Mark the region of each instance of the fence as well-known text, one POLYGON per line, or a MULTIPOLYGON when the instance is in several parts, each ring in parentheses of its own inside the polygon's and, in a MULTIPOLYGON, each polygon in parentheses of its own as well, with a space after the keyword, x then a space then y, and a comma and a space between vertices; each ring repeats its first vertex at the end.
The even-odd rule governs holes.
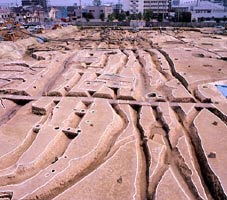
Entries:
MULTIPOLYGON (((146 25, 148 27, 196 27, 200 28, 205 27, 213 27, 216 25, 220 25, 227 28, 227 22, 218 23, 214 22, 192 22, 188 23, 180 22, 147 22, 146 25)), ((71 24, 78 26, 104 26, 130 26, 130 22, 74 22, 71 24)))

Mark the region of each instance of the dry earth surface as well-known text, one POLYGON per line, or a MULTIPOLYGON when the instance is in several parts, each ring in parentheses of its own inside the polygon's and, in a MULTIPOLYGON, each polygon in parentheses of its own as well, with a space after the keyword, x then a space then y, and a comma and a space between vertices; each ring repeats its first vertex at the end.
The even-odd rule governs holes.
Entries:
POLYGON ((33 37, 15 42, 0 42, 0 191, 0 199, 27 200, 35 199, 46 200, 50 199, 63 200, 135 200, 155 199, 159 200, 204 199, 227 199, 227 103, 226 99, 216 88, 216 84, 227 84, 227 37, 213 34, 211 29, 166 30, 161 32, 154 30, 146 30, 135 33, 125 30, 114 30, 97 28, 81 30, 75 27, 69 27, 59 30, 50 32, 44 35, 49 41, 40 45, 33 37))

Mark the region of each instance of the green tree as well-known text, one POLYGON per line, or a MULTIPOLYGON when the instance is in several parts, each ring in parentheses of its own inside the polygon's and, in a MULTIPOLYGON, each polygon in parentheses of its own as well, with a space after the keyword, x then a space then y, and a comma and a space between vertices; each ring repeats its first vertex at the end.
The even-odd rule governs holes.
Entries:
POLYGON ((92 13, 90 12, 86 13, 83 13, 83 17, 88 21, 90 21, 90 19, 94 19, 94 17, 92 13))
POLYGON ((137 18, 140 20, 142 20, 143 16, 142 18, 142 13, 140 11, 137 15, 137 18))
POLYGON ((206 18, 202 17, 200 19, 201 22, 205 21, 205 19, 206 18))
POLYGON ((152 20, 153 14, 152 10, 145 10, 144 15, 143 13, 143 17, 146 22, 150 22, 151 18, 152 20))
POLYGON ((93 0, 93 5, 96 6, 100 6, 102 4, 101 0, 93 0))
POLYGON ((116 19, 119 21, 124 21, 126 18, 126 13, 124 12, 119 13, 117 16, 116 14, 116 19))
POLYGON ((108 15, 108 21, 113 21, 115 18, 115 16, 113 12, 112 14, 108 15))
POLYGON ((103 22, 105 20, 105 16, 104 13, 102 13, 100 14, 100 18, 103 22))
POLYGON ((130 20, 137 20, 137 14, 130 14, 128 18, 130 20))
POLYGON ((191 13, 189 12, 182 12, 180 13, 179 14, 179 21, 182 22, 191 22, 191 13))

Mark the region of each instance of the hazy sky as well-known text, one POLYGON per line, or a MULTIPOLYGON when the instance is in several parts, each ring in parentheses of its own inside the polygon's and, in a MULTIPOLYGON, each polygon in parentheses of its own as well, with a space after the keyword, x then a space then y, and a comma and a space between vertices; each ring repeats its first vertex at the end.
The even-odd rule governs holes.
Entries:
MULTIPOLYGON (((77 3, 80 1, 78 0, 49 0, 52 6, 53 5, 74 5, 72 4, 77 3)), ((12 3, 16 4, 14 3, 18 2, 16 3, 21 4, 21 0, 0 0, 0 4, 2 3, 6 4, 5 3, 7 4, 12 3)), ((92 3, 92 0, 82 0, 83 5, 87 5, 92 3)), ((109 3, 113 2, 114 3, 118 2, 118 0, 102 0, 103 3, 109 3)))

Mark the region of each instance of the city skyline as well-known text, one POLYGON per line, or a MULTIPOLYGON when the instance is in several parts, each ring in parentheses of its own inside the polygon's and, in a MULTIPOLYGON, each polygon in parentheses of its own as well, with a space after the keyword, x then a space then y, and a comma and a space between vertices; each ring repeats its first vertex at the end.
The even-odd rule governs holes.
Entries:
MULTIPOLYGON (((65 0, 67 1, 63 0, 49 0, 51 5, 67 5, 65 6, 73 5, 75 3, 79 4, 79 0, 65 0)), ((21 5, 21 0, 0 0, 0 4, 8 4, 8 5, 12 4, 17 5, 15 4, 21 5)), ((82 0, 83 5, 91 5, 93 0, 82 0)), ((102 3, 116 3, 119 1, 117 0, 102 0, 102 3)), ((124 0, 120 0, 121 2, 124 0)))

